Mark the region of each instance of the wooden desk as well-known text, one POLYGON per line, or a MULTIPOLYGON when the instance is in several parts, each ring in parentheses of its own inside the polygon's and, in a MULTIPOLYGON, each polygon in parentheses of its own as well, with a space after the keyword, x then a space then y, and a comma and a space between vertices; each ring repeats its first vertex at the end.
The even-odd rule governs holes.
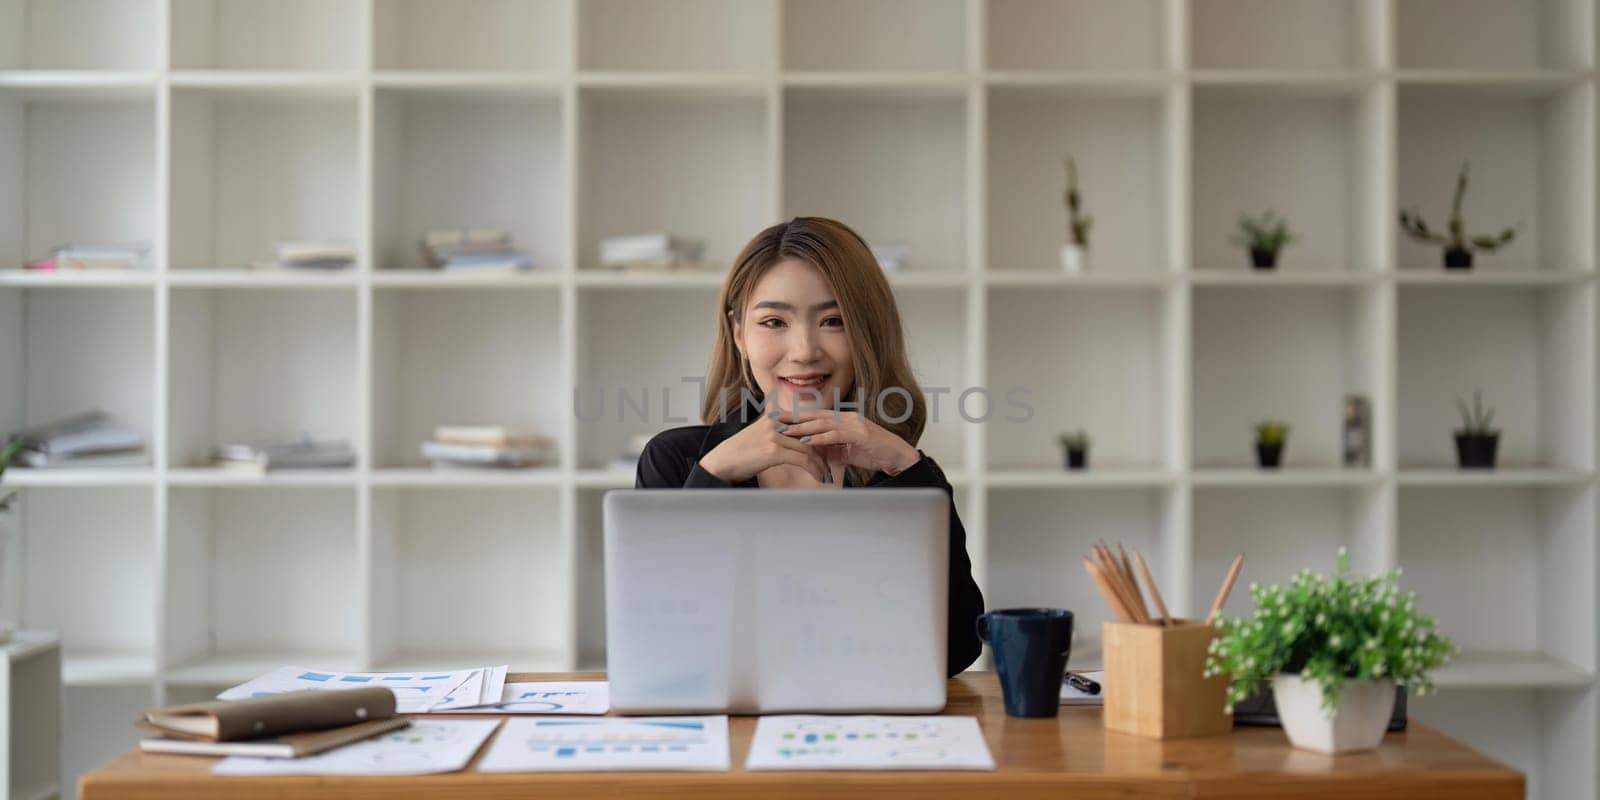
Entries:
MULTIPOLYGON (((1039 720, 1006 718, 997 681, 992 673, 970 673, 951 680, 946 714, 977 716, 999 768, 992 772, 745 772, 742 767, 756 722, 754 716, 730 719, 732 771, 725 773, 581 773, 485 774, 474 772, 406 778, 211 777, 212 758, 127 753, 81 778, 79 796, 84 800, 276 797, 281 798, 565 798, 614 797, 648 792, 651 797, 703 798, 743 796, 857 798, 1023 798, 1234 797, 1257 798, 1523 798, 1523 776, 1424 726, 1413 723, 1406 733, 1390 733, 1378 751, 1335 758, 1291 749, 1279 729, 1243 728, 1230 735, 1162 742, 1102 731, 1098 707, 1062 707, 1060 718, 1039 720)), ((604 679, 602 674, 512 674, 514 681, 604 679)))

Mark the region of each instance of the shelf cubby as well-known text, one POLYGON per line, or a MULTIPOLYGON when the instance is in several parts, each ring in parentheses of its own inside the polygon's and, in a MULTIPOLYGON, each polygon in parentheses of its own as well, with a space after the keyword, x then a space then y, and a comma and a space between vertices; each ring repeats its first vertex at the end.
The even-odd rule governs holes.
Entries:
POLYGON ((1537 0, 1509 3, 1492 0, 1405 0, 1394 3, 1396 55, 1399 67, 1417 69, 1503 71, 1582 69, 1593 64, 1594 5, 1586 0, 1537 0))
POLYGON ((570 15, 575 4, 562 0, 375 0, 373 8, 374 66, 379 70, 531 72, 563 70, 571 63, 570 15))
POLYGON ((1223 610, 1227 615, 1247 616, 1254 607, 1250 585, 1287 585, 1303 567, 1327 574, 1334 572, 1339 547, 1347 547, 1354 574, 1371 574, 1390 562, 1392 547, 1389 530, 1393 499, 1392 490, 1359 486, 1298 486, 1292 487, 1208 486, 1194 488, 1190 610, 1198 616, 1208 613, 1235 555, 1245 553, 1242 569, 1223 610))
MULTIPOLYGON (((96 410, 107 412, 117 423, 138 429, 152 448, 155 428, 155 387, 153 383, 156 343, 153 293, 148 289, 58 287, 0 287, 0 371, 13 377, 0 392, 0 435, 96 410)), ((19 467, 6 474, 7 482, 61 477, 78 469, 29 470, 19 467)))
POLYGON ((704 379, 716 327, 716 290, 690 289, 668 292, 645 289, 606 289, 581 291, 578 310, 579 350, 578 384, 574 389, 574 423, 577 433, 577 463, 580 468, 611 469, 634 435, 651 434, 673 427, 701 424, 704 379), (642 336, 637 321, 643 319, 674 320, 674 336, 642 336))
MULTIPOLYGON (((902 289, 894 289, 904 331, 908 357, 927 403, 928 421, 917 447, 932 456, 947 473, 966 468, 965 427, 961 410, 957 406, 961 394, 967 387, 966 368, 968 357, 966 299, 962 293, 939 288, 902 289), (937 409, 930 390, 938 390, 937 409)), ((972 399, 968 414, 978 414, 983 412, 981 399, 972 399)))
POLYGON ((555 489, 419 488, 386 488, 373 491, 373 548, 376 564, 371 602, 373 661, 387 668, 407 668, 411 664, 460 667, 507 663, 515 670, 551 670, 565 662, 570 576, 566 540, 561 531, 561 497, 555 489))
POLYGON ((987 0, 987 68, 994 70, 1061 71, 1157 71, 1169 68, 1168 35, 1170 19, 1161 0, 987 0))
MULTIPOLYGON (((1047 606, 1071 609, 1074 613, 1073 652, 1069 658, 1075 669, 1099 669, 1101 624, 1111 618, 1109 608, 1084 570, 1083 559, 1101 539, 1141 552, 1172 614, 1181 614, 1179 586, 1175 579, 1181 550, 1173 537, 1182 526, 1168 489, 1110 488, 1068 494, 1045 489, 1009 489, 993 492, 988 506, 987 531, 988 586, 984 605, 990 609, 1047 606)), ((1145 589, 1151 613, 1157 612, 1145 589)))
POLYGON ((580 148, 582 190, 579 194, 579 268, 599 267, 599 243, 604 238, 658 232, 706 240, 705 259, 724 270, 752 235, 769 222, 768 113, 761 95, 741 91, 674 89, 589 89, 580 93, 582 141, 580 148))
POLYGON ((161 65, 163 57, 159 45, 159 0, 3 0, 0 8, 0 70, 154 70, 161 65))
POLYGON ((960 0, 782 0, 784 69, 800 71, 959 71, 966 68, 967 38, 966 5, 960 0))
POLYGON ((1384 265, 1383 234, 1393 223, 1381 217, 1383 139, 1388 117, 1382 91, 1334 87, 1230 86, 1196 87, 1193 98, 1192 193, 1199 201, 1192 206, 1192 268, 1198 270, 1249 270, 1249 252, 1231 242, 1240 215, 1272 209, 1284 218, 1297 239, 1283 250, 1277 267, 1280 272, 1374 270, 1384 265))
MULTIPOLYGON (((1522 686, 1570 688, 1575 680, 1592 683, 1595 667, 1595 623, 1593 586, 1583 581, 1594 558, 1595 492, 1590 486, 1546 487, 1402 488, 1399 496, 1397 561, 1404 570, 1403 587, 1417 592, 1419 610, 1437 620, 1439 633, 1450 638, 1461 651, 1461 663, 1454 666, 1465 685, 1473 658, 1512 660, 1523 674, 1522 686)), ((1444 687, 1451 686, 1452 673, 1448 669, 1437 678, 1444 687)), ((1501 683, 1497 688, 1516 688, 1519 683, 1501 683)))
POLYGON ((1159 289, 1037 289, 1003 288, 988 292, 990 325, 985 384, 993 395, 991 415, 986 424, 990 470, 1064 469, 1064 453, 1057 436, 1081 428, 1091 436, 1089 471, 1147 469, 1174 465, 1166 398, 1171 395, 1172 356, 1168 351, 1167 295, 1159 289), (1110 342, 1117 342, 1116 354, 1111 356, 1110 342))
POLYGON ((172 98, 171 159, 170 267, 175 270, 243 270, 273 257, 272 242, 279 240, 339 240, 360 245, 358 126, 357 102, 354 94, 336 89, 274 91, 263 89, 174 89, 172 98))
POLYGON ((1546 767, 1554 759, 1559 763, 1581 762, 1589 757, 1584 747, 1583 711, 1593 703, 1585 690, 1565 691, 1446 691, 1422 697, 1408 696, 1407 716, 1436 729, 1445 731, 1481 753, 1493 753, 1496 760, 1525 774, 1526 798, 1559 798, 1587 796, 1588 784, 1562 771, 1546 767))
POLYGON ((367 21, 361 0, 170 0, 171 67, 178 70, 357 70, 364 66, 367 21))
POLYGON ((1161 87, 1145 93, 1050 87, 990 88, 988 100, 987 271, 1061 272, 1060 248, 1068 241, 1067 214, 1063 197, 1066 185, 1065 158, 1070 154, 1076 162, 1084 212, 1092 217, 1089 270, 1096 275, 1162 272, 1172 268, 1168 243, 1170 101, 1161 87))
POLYGON ((37 487, 24 490, 13 513, 14 558, 6 566, 5 614, 25 628, 45 628, 60 632, 63 652, 63 682, 73 686, 148 680, 154 673, 156 599, 153 494, 149 488, 71 488, 37 487))
POLYGON ((1374 287, 1335 288, 1299 287, 1265 289, 1209 286, 1194 288, 1192 317, 1193 459, 1195 469, 1254 469, 1254 425, 1265 420, 1283 420, 1291 426, 1283 457, 1284 472, 1296 469, 1341 470, 1343 401, 1346 394, 1366 394, 1374 409, 1374 442, 1383 441, 1380 388, 1386 385, 1382 358, 1388 304, 1382 290, 1374 287))
POLYGON ((1595 406, 1594 286, 1535 288, 1402 286, 1398 291, 1398 464, 1409 469, 1453 469, 1457 462, 1452 432, 1461 425, 1456 399, 1471 403, 1475 389, 1482 391, 1484 403, 1495 410, 1494 426, 1501 431, 1497 455, 1500 468, 1511 471, 1542 468, 1594 469, 1593 411, 1595 406))
POLYGON ((169 681, 234 684, 286 663, 334 669, 359 666, 364 617, 359 578, 355 494, 347 488, 175 488, 170 491, 167 514, 167 591, 164 652, 169 681))
POLYGON ((138 87, 99 90, 77 87, 55 88, 0 88, 0 139, 21 144, 0 154, 0 274, 14 274, 27 262, 49 256, 54 247, 66 244, 104 244, 140 241, 153 243, 156 238, 156 121, 154 92, 138 87))
POLYGON ((1296 70, 1325 72, 1379 67, 1382 63, 1381 44, 1387 3, 1377 0, 1203 0, 1190 4, 1192 62, 1196 69, 1296 70))
POLYGON ((569 395, 553 382, 540 378, 562 370, 559 294, 551 291, 533 290, 482 292, 468 289, 398 290, 381 291, 374 301, 373 382, 373 464, 378 469, 427 467, 418 449, 438 425, 498 425, 539 430, 555 439, 560 433, 553 426, 569 410, 569 395))
POLYGON ((510 232, 514 247, 528 252, 536 270, 567 269, 566 191, 568 178, 563 161, 562 118, 559 95, 498 90, 469 93, 452 90, 379 90, 376 99, 374 201, 375 268, 379 270, 418 270, 427 268, 420 242, 429 229, 448 227, 498 227, 510 232))
POLYGON ((205 468, 218 445, 239 443, 262 444, 294 440, 306 434, 317 440, 338 439, 359 443, 356 373, 357 308, 352 291, 338 289, 298 290, 173 288, 169 334, 171 352, 168 397, 168 464, 175 468, 205 468))
MULTIPOLYGON (((1595 186, 1585 176, 1595 161, 1594 95, 1585 87, 1501 86, 1491 83, 1478 86, 1403 85, 1398 94, 1397 175, 1398 209, 1417 210, 1435 231, 1446 231, 1451 199, 1463 161, 1470 163, 1469 189, 1462 205, 1468 235, 1494 235, 1509 226, 1516 226, 1516 238, 1497 252, 1476 252, 1473 271, 1488 274, 1589 271, 1595 268, 1593 225, 1596 213, 1595 186)), ((1442 271, 1442 247, 1415 242, 1393 225, 1400 270, 1442 271)))
POLYGON ((619 71, 758 72, 772 68, 772 55, 774 0, 586 0, 578 4, 578 63, 582 70, 619 71))
POLYGON ((892 89, 790 88, 784 96, 784 216, 821 215, 846 220, 868 242, 904 242, 910 250, 904 272, 967 270, 966 198, 967 192, 967 112, 964 94, 936 88, 892 89))

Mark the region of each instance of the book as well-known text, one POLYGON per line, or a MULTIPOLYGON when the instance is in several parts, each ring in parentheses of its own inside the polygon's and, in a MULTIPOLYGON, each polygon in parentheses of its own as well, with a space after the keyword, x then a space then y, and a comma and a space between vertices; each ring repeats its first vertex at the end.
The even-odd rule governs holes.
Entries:
POLYGON ((530 431, 502 426, 482 426, 442 425, 435 428, 432 440, 443 443, 488 446, 547 446, 553 444, 553 440, 549 437, 530 431))
POLYGON ((25 445, 27 449, 49 456, 61 456, 77 454, 125 450, 144 447, 143 435, 133 428, 107 423, 98 425, 62 432, 49 436, 27 441, 25 445))
POLYGON ((503 447, 454 444, 432 441, 428 441, 421 444, 421 455, 429 460, 509 467, 533 466, 549 459, 549 448, 540 446, 528 447, 507 446, 503 447))
POLYGON ((137 242, 102 244, 74 244, 60 245, 52 249, 51 256, 24 264, 26 269, 45 271, 88 270, 119 270, 139 268, 145 265, 151 248, 150 242, 137 242))
POLYGON ((342 269, 350 266, 357 260, 354 246, 346 242, 338 241, 303 241, 285 240, 273 242, 274 260, 273 265, 280 267, 310 269, 342 269))
POLYGON ((12 433, 11 436, 23 440, 25 445, 31 445, 58 435, 88 429, 96 426, 110 423, 110 416, 105 412, 97 409, 29 427, 12 433))
POLYGON ((355 453, 347 441, 342 439, 319 441, 307 437, 293 442, 265 445, 237 443, 219 446, 214 452, 214 463, 222 468, 251 472, 262 472, 271 469, 335 468, 354 466, 356 458, 355 453))
POLYGON ((642 263, 675 264, 681 262, 695 262, 702 259, 705 246, 705 239, 677 237, 666 233, 652 233, 640 235, 611 237, 601 240, 599 248, 600 263, 606 266, 622 266, 642 263))
POLYGON ((142 447, 130 450, 95 453, 85 453, 53 456, 30 450, 21 450, 17 457, 20 464, 27 467, 38 469, 60 468, 64 467, 85 468, 148 466, 150 462, 147 452, 142 447))
POLYGON ((215 742, 248 739, 336 728, 397 717, 398 702, 393 689, 381 685, 332 691, 301 690, 269 693, 242 699, 217 700, 171 706, 142 712, 138 724, 172 738, 215 742))
POLYGON ((289 734, 252 740, 226 741, 219 742, 166 737, 141 739, 139 748, 145 752, 190 755, 225 756, 247 756, 271 758, 297 758, 312 755, 410 726, 410 720, 401 716, 387 719, 370 721, 326 730, 289 734))
POLYGON ((510 244, 511 236, 509 232, 502 229, 490 227, 451 227, 431 229, 425 232, 423 239, 423 248, 430 249, 453 247, 484 246, 503 247, 510 244))
POLYGON ((454 254, 445 259, 441 266, 447 270, 477 273, 482 272, 504 272, 531 269, 531 260, 526 254, 515 251, 502 251, 470 254, 454 254))

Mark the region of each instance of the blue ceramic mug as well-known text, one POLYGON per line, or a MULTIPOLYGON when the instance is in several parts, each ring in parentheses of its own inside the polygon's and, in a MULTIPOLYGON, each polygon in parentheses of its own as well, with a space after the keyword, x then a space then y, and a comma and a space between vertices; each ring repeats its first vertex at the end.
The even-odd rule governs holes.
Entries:
POLYGON ((976 621, 978 637, 992 648, 1007 715, 1021 717, 1053 717, 1058 715, 1060 690, 1069 655, 1073 626, 1073 613, 1064 609, 1042 608, 1014 608, 993 611, 980 615, 976 621))

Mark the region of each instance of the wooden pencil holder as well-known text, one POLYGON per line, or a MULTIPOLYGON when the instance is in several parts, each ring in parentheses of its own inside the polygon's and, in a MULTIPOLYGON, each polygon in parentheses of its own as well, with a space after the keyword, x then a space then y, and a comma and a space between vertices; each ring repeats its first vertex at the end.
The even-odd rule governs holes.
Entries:
POLYGON ((1165 626, 1111 622, 1103 623, 1103 657, 1106 674, 1103 716, 1105 729, 1160 739, 1222 734, 1232 730, 1232 716, 1225 711, 1228 676, 1203 677, 1208 645, 1218 634, 1215 628, 1200 620, 1177 620, 1175 625, 1165 626))

